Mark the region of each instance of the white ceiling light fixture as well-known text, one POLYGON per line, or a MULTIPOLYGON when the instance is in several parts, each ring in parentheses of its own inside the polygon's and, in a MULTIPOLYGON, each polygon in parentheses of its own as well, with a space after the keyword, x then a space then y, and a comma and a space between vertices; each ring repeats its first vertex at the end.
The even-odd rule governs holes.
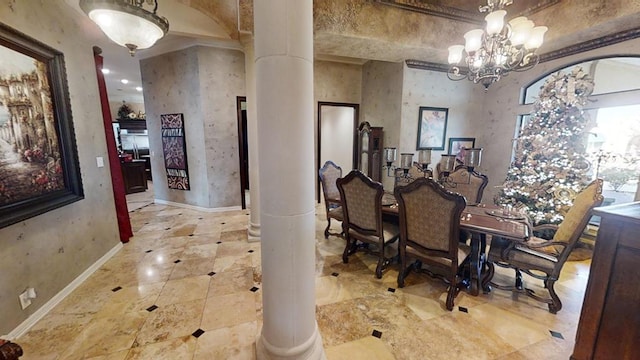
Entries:
POLYGON ((110 69, 106 68, 102 68, 101 70, 104 75, 105 73, 105 75, 110 73, 110 69))
POLYGON ((135 89, 140 92, 144 89, 143 88, 139 86, 135 88, 135 89))
POLYGON ((487 5, 478 7, 481 13, 486 12, 490 13, 485 17, 487 24, 485 29, 474 29, 465 34, 465 45, 454 45, 450 47, 448 60, 450 67, 447 74, 449 79, 457 81, 467 78, 475 83, 481 83, 487 91, 489 86, 512 71, 526 71, 537 65, 540 57, 535 52, 542 45, 544 36, 548 28, 544 26, 535 26, 532 21, 523 16, 515 18, 505 24, 504 19, 507 13, 505 7, 512 4, 514 0, 487 0, 487 5), (464 60, 466 66, 461 67, 457 64, 464 60), (466 57, 463 57, 463 49, 466 53, 466 57))
POLYGON ((109 39, 120 45, 128 48, 131 56, 134 56, 136 50, 148 48, 152 46, 168 32, 169 24, 167 19, 156 14, 158 6, 157 0, 80 0, 79 4, 81 8, 101 29, 109 39), (144 7, 145 1, 148 6, 153 6, 153 11, 146 10, 144 7))
POLYGON ((124 84, 128 84, 129 81, 126 79, 121 79, 121 83, 124 84))

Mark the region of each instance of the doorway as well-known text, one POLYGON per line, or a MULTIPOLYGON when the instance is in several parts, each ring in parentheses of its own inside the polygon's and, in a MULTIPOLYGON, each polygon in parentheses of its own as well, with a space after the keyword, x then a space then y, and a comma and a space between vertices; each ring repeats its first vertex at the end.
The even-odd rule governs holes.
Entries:
MULTIPOLYGON (((316 169, 320 169, 323 164, 329 159, 341 167, 344 175, 356 167, 357 159, 357 129, 359 114, 359 105, 350 103, 322 102, 318 102, 318 125, 317 132, 318 136, 317 149, 317 164, 316 169)), ((320 181, 318 177, 317 182, 316 194, 318 202, 320 202, 320 181)))
POLYGON ((246 97, 242 96, 237 96, 237 109, 239 153, 240 182, 241 202, 242 209, 246 209, 247 203, 246 199, 249 188, 249 172, 248 149, 247 124, 247 106, 246 97))

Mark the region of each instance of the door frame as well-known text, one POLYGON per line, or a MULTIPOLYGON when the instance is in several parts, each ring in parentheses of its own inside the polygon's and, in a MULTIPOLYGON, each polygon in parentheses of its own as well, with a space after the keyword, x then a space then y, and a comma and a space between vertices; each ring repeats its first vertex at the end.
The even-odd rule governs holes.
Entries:
POLYGON ((236 96, 237 114, 238 140, 239 164, 240 182, 241 208, 246 210, 246 204, 244 184, 248 181, 249 174, 245 170, 244 164, 245 158, 248 162, 248 154, 245 154, 243 145, 245 140, 245 136, 247 133, 247 129, 243 126, 242 117, 242 102, 246 103, 246 96, 236 96))
MULTIPOLYGON (((357 160, 357 151, 358 133, 357 129, 359 120, 359 104, 354 103, 328 102, 318 101, 317 112, 317 143, 316 172, 321 168, 322 164, 320 164, 321 160, 321 139, 322 141, 321 132, 321 110, 322 106, 326 106, 349 107, 354 109, 353 130, 353 140, 352 163, 351 168, 349 171, 356 168, 357 160)), ((320 185, 321 187, 319 176, 317 176, 316 196, 319 204, 320 202, 320 185)))

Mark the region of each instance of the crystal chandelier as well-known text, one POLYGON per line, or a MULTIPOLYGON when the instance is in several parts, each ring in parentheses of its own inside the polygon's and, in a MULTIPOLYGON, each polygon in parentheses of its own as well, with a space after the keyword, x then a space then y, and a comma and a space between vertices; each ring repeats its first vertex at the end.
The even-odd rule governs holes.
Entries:
POLYGON ((486 18, 486 28, 471 30, 464 35, 466 45, 453 45, 448 48, 449 52, 448 60, 450 67, 447 74, 450 80, 460 80, 467 78, 475 83, 481 83, 486 88, 512 71, 527 71, 539 63, 539 57, 535 51, 542 45, 547 26, 535 26, 532 21, 523 16, 515 18, 505 24, 504 19, 506 15, 505 7, 513 3, 513 0, 488 0, 487 5, 478 7, 481 13, 489 12, 486 18), (464 65, 459 67, 459 63, 463 60, 463 50, 465 50, 464 65))
POLYGON ((148 48, 152 46, 168 32, 169 24, 167 19, 156 14, 158 6, 157 0, 81 0, 79 4, 81 8, 101 29, 107 37, 119 45, 128 48, 131 56, 134 56, 136 50, 148 48), (153 6, 153 11, 146 10, 143 6, 145 2, 150 6, 153 6))

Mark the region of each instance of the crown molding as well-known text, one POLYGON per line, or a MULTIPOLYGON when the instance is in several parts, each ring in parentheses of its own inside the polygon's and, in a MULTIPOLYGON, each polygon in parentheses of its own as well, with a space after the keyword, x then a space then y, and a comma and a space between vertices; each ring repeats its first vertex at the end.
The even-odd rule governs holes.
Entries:
POLYGON ((612 34, 579 43, 540 55, 540 63, 549 61, 577 54, 622 42, 634 39, 640 37, 640 27, 636 27, 636 28, 625 30, 612 34))
MULTIPOLYGON (((409 11, 421 13, 474 24, 482 25, 486 22, 484 20, 485 14, 479 12, 477 7, 472 11, 449 6, 441 5, 436 1, 394 0, 375 0, 373 1, 381 4, 398 8, 409 11)), ((533 6, 523 7, 528 5, 519 6, 515 5, 505 8, 508 11, 515 7, 517 16, 528 16, 560 2, 562 0, 538 0, 533 6)))

